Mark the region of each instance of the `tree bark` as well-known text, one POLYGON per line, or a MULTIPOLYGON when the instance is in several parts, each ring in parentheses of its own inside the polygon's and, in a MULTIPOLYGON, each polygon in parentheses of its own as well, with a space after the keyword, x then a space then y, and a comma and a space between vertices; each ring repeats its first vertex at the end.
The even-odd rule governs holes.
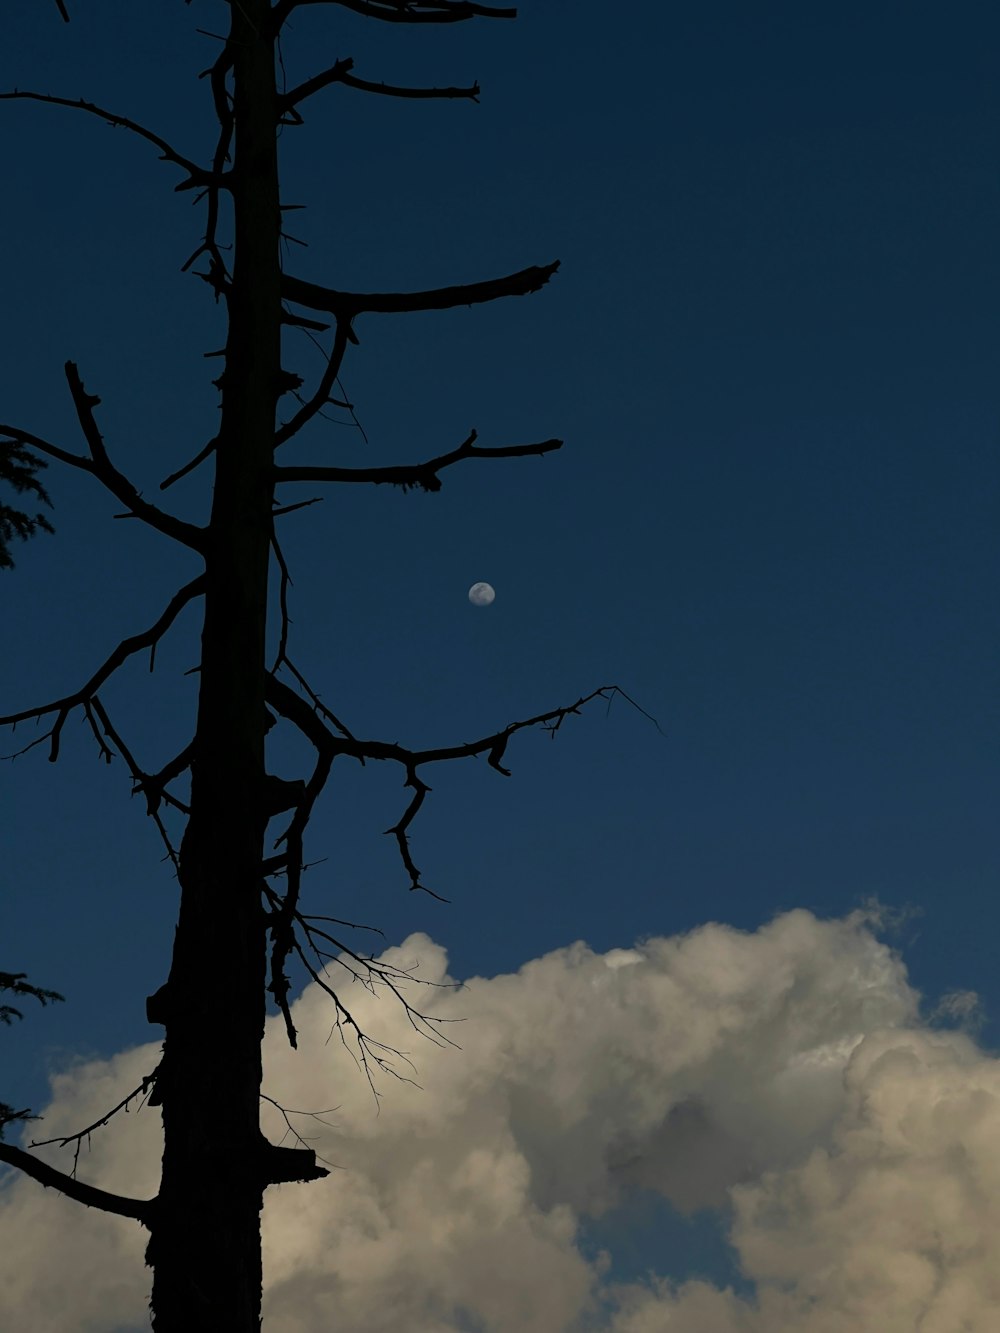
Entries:
POLYGON ((267 0, 243 0, 231 8, 230 48, 234 56, 234 255, 212 514, 209 526, 198 720, 192 760, 191 811, 180 853, 181 902, 167 993, 160 1012, 166 1027, 163 1064, 156 1083, 164 1130, 163 1178, 152 1216, 147 1261, 154 1269, 151 1304, 155 1333, 259 1333, 262 1280, 260 1218, 266 1177, 259 1124, 261 1049, 265 1017, 265 924, 260 895, 264 827, 265 639, 273 484, 271 473, 280 367, 280 232, 273 39, 267 36, 267 0))

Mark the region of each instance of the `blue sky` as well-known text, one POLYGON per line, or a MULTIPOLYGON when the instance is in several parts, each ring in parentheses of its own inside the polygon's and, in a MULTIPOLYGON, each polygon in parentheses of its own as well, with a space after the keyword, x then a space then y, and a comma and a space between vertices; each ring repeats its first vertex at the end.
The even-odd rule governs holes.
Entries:
MULTIPOLYGON (((365 21, 332 5, 303 8, 282 45, 290 84, 348 54, 359 77, 405 84, 482 84, 481 102, 409 103, 331 87, 282 135, 284 200, 309 206, 290 215, 287 271, 346 290, 407 290, 479 280, 559 258, 561 269, 538 295, 437 314, 361 317, 341 378, 364 432, 342 411, 284 448, 282 460, 362 466, 414 461, 453 449, 474 426, 484 446, 564 437, 564 449, 545 458, 452 467, 435 496, 383 488, 288 486, 282 499, 326 498, 279 521, 293 577, 291 658, 356 733, 416 745, 468 740, 614 681, 657 718, 664 735, 622 701, 511 743, 508 780, 473 760, 437 771, 411 843, 425 879, 450 905, 410 893, 387 829, 407 799, 396 771, 336 769, 306 846, 311 909, 379 924, 393 947, 423 931, 453 978, 523 978, 529 964, 582 939, 596 955, 718 926, 767 959, 769 921, 788 920, 796 966, 831 948, 830 994, 863 984, 871 931, 882 932, 879 1021, 929 1036, 963 1016, 984 1069, 996 1048, 997 544, 997 15, 985 4, 831 6, 609 7, 585 0, 571 7, 524 4, 518 20, 411 29, 365 21), (497 589, 492 607, 471 607, 466 589, 481 578, 497 589)), ((0 418, 76 451, 82 447, 61 365, 76 360, 116 463, 143 491, 192 521, 206 520, 212 480, 205 466, 161 495, 157 485, 213 435, 222 316, 205 284, 178 269, 201 239, 202 215, 149 145, 77 112, 4 102, 0 130, 7 193, 0 418)), ((77 716, 54 766, 41 746, 2 768, 4 965, 67 997, 4 1033, 4 1100, 46 1109, 50 1075, 82 1059, 97 1067, 152 1040, 142 1001, 167 975, 177 888, 121 761, 106 768, 77 716)), ((75 690, 122 638, 148 626, 197 565, 158 534, 112 517, 120 507, 91 480, 52 463, 45 475, 57 531, 14 550, 18 568, 2 577, 7 635, 0 668, 3 713, 75 690)), ((205 81, 222 6, 139 7, 97 0, 65 27, 44 3, 5 16, 0 85, 86 97, 155 129, 192 158, 210 153, 213 120, 205 81)), ((655 1170, 595 1206, 576 1198, 580 1255, 609 1249, 616 1283, 708 1276, 753 1291, 724 1240, 733 1215, 729 1187, 679 1221, 655 1170)), ((191 607, 158 651, 154 675, 137 659, 100 696, 139 760, 155 770, 187 742, 193 718, 198 613, 191 607)), ((313 377, 324 362, 306 337, 287 336, 285 365, 313 377)), ((736 1174, 749 1189, 764 1169, 794 1170, 760 1141, 736 1174)), ((293 741, 274 735, 273 770, 295 778, 307 756, 293 741)), ((845 1069, 868 1020, 822 1037, 845 1069)), ((704 1013, 725 1011, 728 963, 705 982, 704 1013)), ((440 1326, 502 1328, 512 1314, 489 1307, 440 1326)), ((632 1015, 669 1046, 670 1012, 632 1015)), ((680 1080, 661 1106, 663 1124, 698 1082, 680 1080)), ((646 1326, 625 1302, 613 1317, 622 1333, 646 1326)), ((681 1329, 724 1328, 687 1305, 681 1329)), ((578 1327, 570 1302, 545 1332, 578 1327)), ((518 1138, 538 1189, 539 1163, 518 1138)), ((20 726, 3 754, 34 736, 20 726)))

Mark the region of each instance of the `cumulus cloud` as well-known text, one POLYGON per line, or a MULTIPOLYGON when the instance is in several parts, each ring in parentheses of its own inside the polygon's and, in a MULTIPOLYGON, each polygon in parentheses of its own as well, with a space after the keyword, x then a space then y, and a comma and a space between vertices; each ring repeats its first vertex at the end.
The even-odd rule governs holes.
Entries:
MULTIPOLYGON (((751 934, 718 924, 601 955, 578 943, 527 963, 517 973, 410 991, 408 997, 432 1018, 465 1020, 447 1031, 461 1051, 420 1041, 392 999, 351 992, 351 1011, 373 1036, 411 1055, 419 1085, 382 1078, 379 1114, 367 1084, 331 1029, 331 1003, 318 986, 308 986, 293 1006, 300 1050, 287 1049, 280 1020, 269 1022, 265 1045, 265 1091, 293 1111, 336 1109, 319 1120, 291 1116, 320 1156, 340 1167, 326 1181, 269 1189, 265 1205, 265 1328, 270 1333, 398 1333, 764 1333, 987 1333, 1000 1307, 1000 1066, 965 1033, 938 1031, 923 1023, 901 959, 876 937, 872 910, 825 922, 802 910, 785 913, 751 934), (681 1212, 720 1208, 751 1294, 701 1280, 679 1281, 668 1252, 645 1281, 616 1282, 612 1257, 585 1243, 587 1229, 641 1191, 656 1191, 681 1212)), ((84 1210, 11 1175, 0 1192, 0 1314, 24 1333, 83 1333, 144 1328, 149 1275, 141 1260, 145 1234, 132 1224, 84 1210)), ((78 1128, 114 1104, 157 1060, 152 1044, 58 1076, 43 1126, 46 1137, 78 1128)), ((159 1117, 149 1109, 116 1118, 80 1162, 83 1178, 134 1195, 154 1194, 160 1153, 159 1117)), ((383 957, 431 982, 452 982, 443 949, 418 934, 383 957)), ((285 1129, 281 1114, 265 1102, 261 1124, 276 1142, 285 1129)))

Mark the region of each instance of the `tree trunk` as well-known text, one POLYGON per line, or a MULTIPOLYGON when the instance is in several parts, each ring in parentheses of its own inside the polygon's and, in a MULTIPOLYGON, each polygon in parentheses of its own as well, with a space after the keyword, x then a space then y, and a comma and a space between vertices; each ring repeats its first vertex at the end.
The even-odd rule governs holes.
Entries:
MULTIPOLYGON (((177 189, 202 188, 209 201, 205 240, 185 266, 207 253, 210 284, 227 301, 228 333, 220 379, 221 421, 215 440, 162 485, 170 484, 214 453, 215 481, 211 518, 204 528, 152 506, 111 462, 94 411, 101 399, 86 391, 75 362, 66 361, 66 376, 89 453, 77 456, 15 427, 0 426, 0 443, 23 469, 32 465, 28 446, 92 473, 135 516, 204 557, 206 571, 178 590, 154 626, 123 640, 77 694, 0 719, 3 725, 55 713, 49 759, 58 758, 60 729, 72 708, 83 707, 105 759, 113 755, 100 730, 118 747, 154 815, 170 781, 191 767, 191 795, 179 859, 180 905, 169 978, 147 1001, 147 1019, 166 1028, 162 1061, 116 1111, 153 1083, 150 1104, 162 1106, 164 1145, 159 1193, 153 1200, 128 1198, 81 1182, 12 1145, 0 1144, 0 1159, 84 1205, 138 1221, 151 1232, 145 1258, 154 1271, 151 1304, 155 1333, 259 1333, 262 1295, 260 1215, 268 1183, 317 1181, 328 1174, 310 1149, 269 1145, 258 1128, 267 989, 273 994, 295 1046, 284 965, 289 950, 321 938, 343 948, 298 909, 303 831, 338 754, 399 764, 414 795, 392 829, 411 889, 429 892, 410 853, 408 829, 430 788, 421 775, 425 765, 479 756, 504 777, 503 756, 514 733, 536 725, 553 734, 589 701, 624 693, 612 685, 464 744, 413 751, 395 742, 356 739, 324 706, 284 653, 287 613, 282 599, 281 649, 271 670, 286 665, 303 688, 300 695, 265 670, 265 641, 275 485, 306 481, 379 484, 438 491, 441 471, 471 458, 502 459, 544 455, 561 447, 562 440, 481 448, 474 429, 456 449, 406 466, 346 467, 273 466, 274 443, 292 438, 329 403, 357 315, 451 309, 539 291, 559 268, 558 261, 489 280, 420 291, 361 293, 336 290, 281 273, 277 124, 302 123, 297 107, 334 81, 389 96, 478 98, 479 84, 464 88, 402 88, 352 77, 350 60, 341 60, 279 97, 275 85, 275 46, 281 26, 302 0, 228 0, 232 26, 222 53, 209 72, 220 133, 211 169, 189 161, 149 130, 89 102, 25 91, 2 94, 76 108, 143 136, 188 175, 177 189), (114 728, 96 692, 131 654, 156 645, 183 606, 204 595, 200 688, 195 738, 156 775, 141 770, 114 728), (283 311, 282 299, 335 317, 331 352, 315 392, 275 433, 276 406, 281 394, 302 381, 281 371, 282 318, 313 329, 330 325, 283 311), (266 777, 264 749, 269 715, 264 698, 312 744, 316 762, 307 782, 266 777), (295 810, 284 836, 286 854, 265 863, 264 838, 269 812, 295 810), (233 203, 233 259, 228 263, 217 240, 218 208, 228 194, 233 203), (284 896, 267 885, 264 871, 287 874, 284 896), (267 934, 272 942, 270 986, 265 986, 267 934)), ((439 23, 479 17, 514 18, 515 9, 442 0, 347 7, 388 22, 439 23)), ((393 988, 414 1027, 435 1039, 442 1034, 398 992, 396 968, 352 954, 371 976, 393 988)), ((385 1067, 383 1057, 308 963, 355 1035, 361 1061, 385 1067)))
POLYGON ((164 1127, 163 1172, 146 1256, 154 1271, 151 1303, 155 1333, 259 1333, 261 1278, 260 1216, 265 1180, 259 1120, 261 1049, 265 1016, 265 925, 260 892, 263 839, 265 633, 273 483, 270 478, 280 366, 280 234, 273 41, 266 36, 267 0, 243 0, 232 7, 231 49, 234 54, 234 254, 213 503, 210 525, 197 728, 192 766, 191 811, 180 854, 181 903, 163 1015, 167 1033, 157 1091, 164 1127))

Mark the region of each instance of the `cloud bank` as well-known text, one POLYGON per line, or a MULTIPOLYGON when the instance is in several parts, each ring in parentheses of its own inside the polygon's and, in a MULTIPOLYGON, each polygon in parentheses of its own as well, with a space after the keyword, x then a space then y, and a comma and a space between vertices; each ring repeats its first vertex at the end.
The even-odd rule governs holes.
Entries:
MULTIPOLYGON (((447 1031, 463 1049, 438 1048, 416 1037, 398 1004, 353 988, 349 1007, 369 1033, 412 1056, 420 1086, 381 1078, 381 1110, 336 1034, 329 997, 311 984, 293 1006, 300 1050, 288 1050, 279 1019, 268 1021, 264 1090, 291 1111, 329 1111, 322 1120, 290 1117, 320 1156, 339 1167, 326 1181, 269 1189, 264 1209, 266 1333, 718 1333, 996 1333, 1000 1303, 1000 1064, 964 1033, 927 1027, 900 958, 874 935, 878 914, 861 911, 831 922, 800 910, 783 914, 751 934, 718 923, 599 956, 580 943, 528 962, 516 974, 470 979, 462 989, 412 987, 407 997, 431 1017, 465 1020, 447 1031), (643 1280, 615 1281, 614 1255, 593 1253, 586 1231, 640 1191, 655 1191, 683 1212, 718 1208, 751 1294, 675 1272, 669 1252, 643 1280)), ((134 1224, 86 1210, 10 1172, 0 1188, 0 1323, 24 1333, 128 1333, 146 1327, 149 1274, 142 1262, 145 1234, 134 1224)), ((57 1075, 38 1138, 76 1130, 105 1111, 157 1063, 157 1043, 57 1075)), ((81 1154, 80 1177, 135 1196, 156 1193, 160 1153, 159 1115, 147 1109, 118 1117, 81 1154)), ((383 957, 431 982, 450 982, 444 950, 417 934, 383 957)), ((261 1124, 275 1142, 286 1129, 280 1113, 264 1103, 261 1124)), ((71 1153, 48 1157, 67 1170, 71 1153)))

